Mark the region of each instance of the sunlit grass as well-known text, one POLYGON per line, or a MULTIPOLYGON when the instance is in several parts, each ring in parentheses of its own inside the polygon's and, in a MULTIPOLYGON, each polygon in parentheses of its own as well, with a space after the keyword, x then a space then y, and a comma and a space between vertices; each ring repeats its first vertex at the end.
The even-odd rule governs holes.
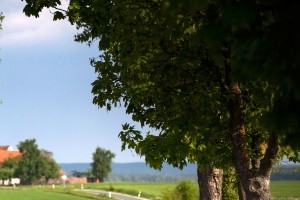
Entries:
MULTIPOLYGON (((74 191, 74 189, 81 189, 81 184, 68 184, 64 186, 60 185, 56 186, 54 190, 51 185, 37 186, 24 187, 10 188, 0 188, 0 194, 1 200, 51 200, 55 199, 64 200, 86 200, 90 199, 99 200, 108 200, 109 198, 102 196, 98 196, 79 191, 74 191)), ((154 199, 162 194, 163 191, 167 190, 171 190, 175 188, 178 183, 176 182, 172 183, 142 182, 105 182, 103 183, 88 183, 82 185, 84 189, 111 190, 122 193, 130 194, 136 197, 141 191, 141 196, 151 199, 154 199)), ((300 181, 271 181, 271 191, 273 199, 279 200, 288 199, 300 199, 300 181)), ((194 185, 197 185, 196 181, 194 185)))
POLYGON ((300 181, 271 181, 270 186, 271 184, 271 191, 272 197, 274 197, 279 199, 283 199, 296 198, 300 200, 300 181))
MULTIPOLYGON (((176 182, 161 183, 157 182, 105 182, 103 183, 93 183, 83 184, 84 188, 89 189, 97 189, 102 190, 111 191, 129 194, 135 196, 137 196, 141 191, 141 197, 149 198, 153 198, 159 196, 162 192, 163 191, 167 189, 171 189, 175 188, 178 183, 176 182)), ((72 185, 76 188, 80 188, 82 186, 79 184, 72 185)))
POLYGON ((30 187, 19 187, 15 189, 11 188, 1 188, 0 190, 0 194, 1 200, 54 200, 52 199, 66 200, 108 200, 108 198, 103 196, 98 196, 90 194, 83 192, 78 192, 68 189, 57 188, 55 189, 50 189, 50 187, 41 187, 41 188, 34 186, 30 187))

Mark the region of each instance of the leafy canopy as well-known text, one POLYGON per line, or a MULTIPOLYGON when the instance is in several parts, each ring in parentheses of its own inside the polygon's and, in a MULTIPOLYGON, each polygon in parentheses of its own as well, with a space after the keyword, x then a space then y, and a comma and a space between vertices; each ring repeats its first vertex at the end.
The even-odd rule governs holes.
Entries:
POLYGON ((51 156, 51 153, 47 152, 48 151, 38 149, 38 146, 35 139, 28 139, 24 141, 21 141, 18 145, 18 149, 22 152, 22 156, 18 159, 17 165, 15 171, 15 175, 20 178, 23 182, 24 183, 30 184, 34 181, 41 179, 43 177, 47 180, 50 178, 57 178, 59 175, 59 167, 58 165, 51 156))
MULTIPOLYGON (((127 113, 132 114, 135 121, 163 131, 159 136, 164 137, 169 141, 177 138, 182 150, 176 157, 172 158, 169 151, 162 157, 156 156, 163 148, 155 146, 158 136, 147 135, 145 141, 141 134, 132 127, 125 125, 120 137, 128 145, 137 149, 139 153, 152 152, 148 161, 169 159, 170 163, 188 157, 193 145, 203 149, 204 147, 194 142, 195 138, 210 138, 211 133, 221 133, 229 114, 219 105, 225 105, 228 97, 219 95, 222 89, 222 80, 241 82, 244 91, 248 91, 246 110, 254 125, 247 128, 258 127, 279 133, 284 144, 291 145, 294 150, 298 149, 300 117, 298 113, 299 96, 298 80, 296 76, 299 72, 299 60, 298 55, 299 34, 293 25, 298 18, 297 8, 299 3, 295 1, 286 2, 281 0, 271 2, 266 0, 254 1, 222 1, 218 0, 197 2, 189 0, 185 1, 179 0, 175 1, 159 0, 134 2, 126 1, 87 0, 89 1, 72 0, 65 12, 58 8, 54 14, 54 20, 67 17, 70 22, 78 27, 81 32, 76 37, 77 41, 90 43, 95 40, 100 40, 98 48, 104 52, 99 59, 91 60, 99 77, 93 84, 94 102, 100 106, 106 106, 108 110, 124 102, 127 113), (230 60, 231 70, 225 69, 224 57, 230 60)), ((57 0, 26 0, 27 4, 24 10, 27 15, 33 15, 37 17, 42 8, 57 8, 61 2, 57 0)))
POLYGON ((108 150, 103 149, 99 147, 98 146, 93 154, 93 161, 91 164, 92 169, 91 171, 93 176, 94 176, 102 182, 109 174, 111 171, 112 170, 111 165, 112 160, 115 156, 115 154, 108 150))

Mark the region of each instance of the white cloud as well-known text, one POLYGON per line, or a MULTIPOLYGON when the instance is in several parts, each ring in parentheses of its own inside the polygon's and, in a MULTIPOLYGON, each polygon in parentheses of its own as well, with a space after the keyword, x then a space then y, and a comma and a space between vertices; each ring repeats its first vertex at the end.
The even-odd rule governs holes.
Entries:
POLYGON ((66 37, 70 37, 76 33, 75 27, 71 26, 69 22, 65 21, 52 21, 53 16, 48 9, 43 10, 39 18, 31 17, 27 17, 22 11, 22 7, 18 6, 13 9, 7 9, 2 11, 5 16, 3 23, 3 29, 0 33, 0 45, 1 47, 13 45, 26 45, 45 44, 50 44, 54 42, 58 42, 65 39, 66 37))

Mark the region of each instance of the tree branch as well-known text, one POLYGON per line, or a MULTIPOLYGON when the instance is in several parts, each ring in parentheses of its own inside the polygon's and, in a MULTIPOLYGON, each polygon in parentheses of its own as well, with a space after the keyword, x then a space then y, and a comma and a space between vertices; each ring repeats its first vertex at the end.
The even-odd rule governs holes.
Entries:
POLYGON ((279 150, 279 140, 278 135, 273 132, 272 132, 269 137, 268 144, 268 148, 267 146, 266 152, 262 160, 261 161, 260 169, 260 173, 266 175, 264 176, 269 176, 271 173, 271 168, 273 164, 279 150))

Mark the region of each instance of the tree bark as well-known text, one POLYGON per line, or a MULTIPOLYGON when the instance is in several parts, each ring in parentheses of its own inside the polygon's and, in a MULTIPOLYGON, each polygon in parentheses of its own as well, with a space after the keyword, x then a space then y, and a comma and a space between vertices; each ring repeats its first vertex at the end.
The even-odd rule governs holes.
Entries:
POLYGON ((199 199, 202 200, 222 200, 222 190, 223 174, 223 170, 221 169, 215 168, 214 167, 204 170, 197 169, 197 173, 198 177, 199 193, 200 191, 199 199))
POLYGON ((267 200, 271 199, 270 188, 269 184, 270 182, 270 178, 273 161, 275 159, 278 152, 278 136, 274 133, 270 134, 266 151, 263 157, 254 159, 250 157, 248 152, 243 112, 242 105, 241 91, 238 84, 231 84, 230 89, 232 93, 232 96, 229 102, 230 118, 230 135, 232 140, 233 146, 233 154, 234 164, 239 177, 240 182, 247 200, 267 200))
POLYGON ((242 185, 241 181, 238 181, 238 190, 239 200, 246 200, 246 195, 242 185))

